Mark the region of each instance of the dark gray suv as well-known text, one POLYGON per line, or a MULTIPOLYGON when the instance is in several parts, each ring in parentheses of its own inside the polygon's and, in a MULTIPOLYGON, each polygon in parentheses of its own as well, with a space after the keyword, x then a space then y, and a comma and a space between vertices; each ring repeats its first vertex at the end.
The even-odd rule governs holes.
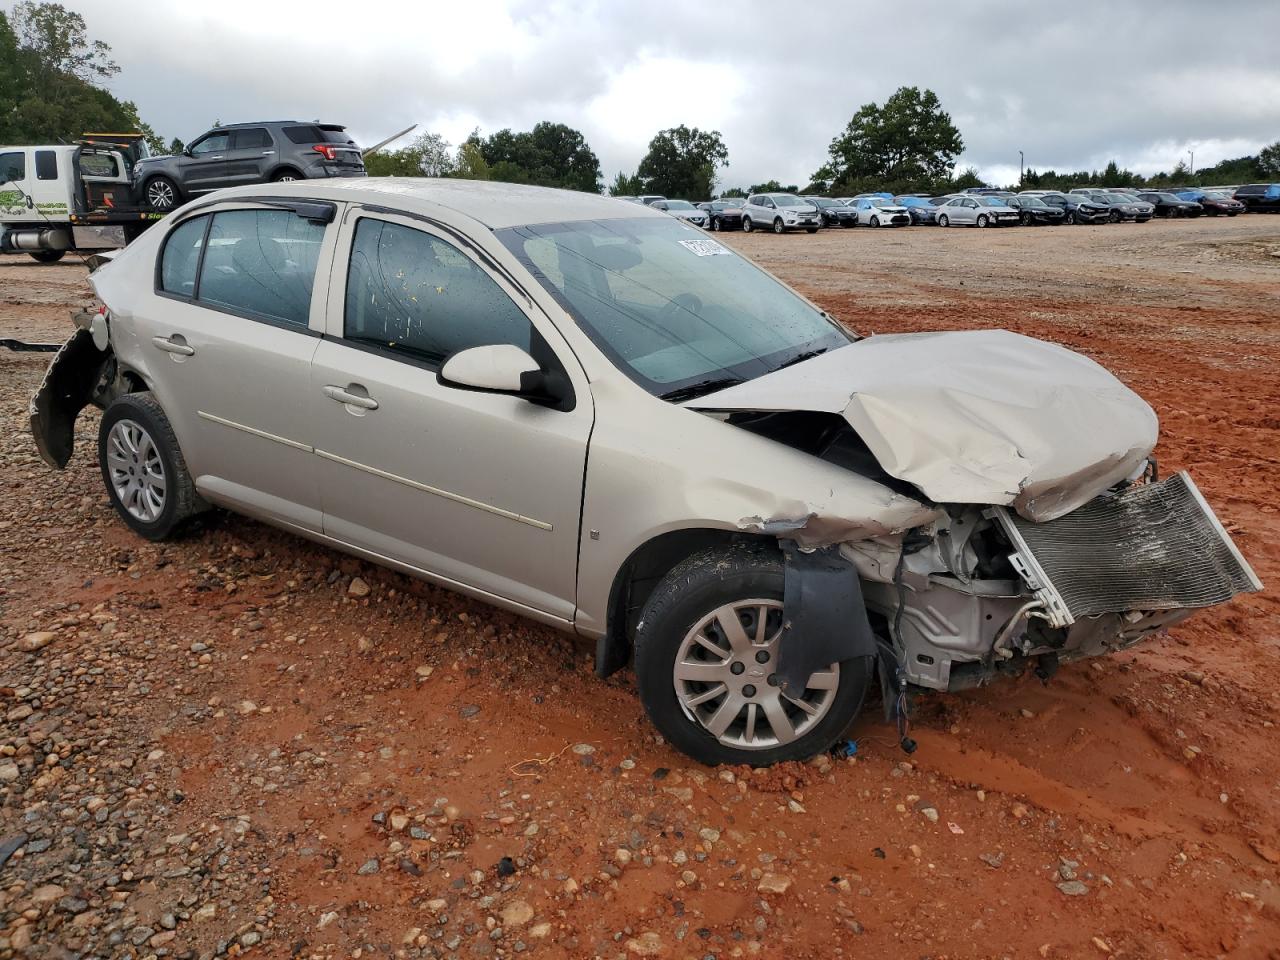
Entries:
POLYGON ((298 121, 274 121, 217 126, 192 142, 181 154, 144 158, 134 166, 134 186, 138 199, 154 211, 169 212, 193 196, 218 189, 256 183, 367 175, 360 150, 341 125, 298 121))

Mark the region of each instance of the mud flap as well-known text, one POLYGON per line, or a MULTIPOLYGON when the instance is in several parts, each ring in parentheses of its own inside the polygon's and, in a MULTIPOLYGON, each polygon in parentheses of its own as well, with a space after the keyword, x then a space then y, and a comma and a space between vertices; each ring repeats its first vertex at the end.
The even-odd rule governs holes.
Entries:
POLYGON ((65 468, 73 452, 75 422, 81 410, 92 401, 113 352, 98 350, 88 329, 78 329, 59 349, 30 405, 31 430, 39 455, 49 465, 57 469, 65 468))
POLYGON ((777 672, 781 689, 790 696, 801 696, 810 676, 833 663, 877 655, 876 639, 869 622, 860 583, 854 566, 840 554, 838 547, 828 547, 805 552, 794 541, 784 540, 780 542, 784 555, 783 637, 779 649, 777 672))

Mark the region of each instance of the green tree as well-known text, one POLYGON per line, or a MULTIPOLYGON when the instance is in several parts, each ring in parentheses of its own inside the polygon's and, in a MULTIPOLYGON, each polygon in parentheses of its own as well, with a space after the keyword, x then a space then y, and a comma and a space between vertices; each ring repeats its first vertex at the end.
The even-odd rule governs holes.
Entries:
POLYGON ((786 192, 791 193, 798 193, 798 185, 784 185, 775 179, 762 183, 752 185, 749 189, 749 194, 786 192))
POLYGON ((601 192, 601 173, 598 159, 580 132, 563 124, 544 121, 537 123, 531 131, 519 132, 503 129, 478 142, 480 153, 488 169, 490 179, 571 189, 596 193, 601 192))
POLYGON ((842 133, 833 139, 829 148, 830 162, 813 174, 812 180, 834 181, 832 190, 854 192, 869 185, 898 192, 945 182, 963 146, 961 135, 931 90, 911 86, 898 88, 881 106, 874 103, 865 104, 854 115, 842 133))
POLYGON ((682 125, 661 131, 651 140, 648 151, 639 166, 637 174, 645 182, 646 192, 657 193, 670 197, 694 200, 704 200, 712 196, 718 169, 728 166, 728 152, 718 131, 705 132, 682 125))
POLYGON ((479 131, 475 130, 459 147, 455 159, 453 176, 464 179, 487 181, 492 178, 492 172, 483 155, 479 131))
POLYGON ((969 166, 949 181, 949 188, 956 191, 985 186, 984 182, 979 175, 975 167, 969 166))
POLYGON ((116 75, 120 69, 110 58, 110 47, 101 40, 89 40, 84 19, 80 14, 68 10, 59 3, 40 3, 24 0, 13 7, 12 25, 21 47, 33 55, 37 82, 48 82, 54 75, 67 75, 89 83, 116 75))
POLYGON ((72 142, 86 132, 142 132, 153 149, 161 147, 160 138, 139 118, 135 104, 120 101, 93 83, 118 72, 105 43, 88 39, 83 18, 56 3, 17 3, 10 19, 0 12, 0 143, 37 143, 72 142))
POLYGON ((637 174, 627 175, 620 171, 615 177, 613 182, 608 187, 609 196, 636 196, 644 193, 644 182, 637 174))
POLYGON ((734 187, 725 190, 720 193, 720 198, 744 198, 748 195, 745 189, 738 187, 734 187))
POLYGON ((1262 176, 1275 177, 1280 176, 1280 141, 1276 141, 1261 150, 1257 158, 1257 165, 1262 176))
POLYGON ((181 154, 185 149, 185 143, 180 139, 175 137, 170 142, 167 148, 167 153, 173 155, 181 154))
POLYGON ((407 146, 398 150, 382 150, 365 157, 366 171, 371 176, 426 177, 444 177, 453 175, 455 163, 451 145, 438 133, 425 132, 418 136, 407 146))

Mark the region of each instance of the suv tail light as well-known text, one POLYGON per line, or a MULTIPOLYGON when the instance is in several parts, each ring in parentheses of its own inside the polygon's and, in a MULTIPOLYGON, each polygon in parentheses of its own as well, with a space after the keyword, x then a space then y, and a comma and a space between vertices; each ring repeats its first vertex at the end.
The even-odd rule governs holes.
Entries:
POLYGON ((312 147, 313 151, 322 154, 326 160, 333 161, 337 159, 337 153, 335 147, 325 144, 317 144, 312 147))

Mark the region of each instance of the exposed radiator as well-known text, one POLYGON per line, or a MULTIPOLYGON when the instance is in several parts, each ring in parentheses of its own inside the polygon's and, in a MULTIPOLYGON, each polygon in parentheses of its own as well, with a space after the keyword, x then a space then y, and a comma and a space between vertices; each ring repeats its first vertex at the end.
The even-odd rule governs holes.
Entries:
POLYGON ((1056 626, 1065 626, 1082 617, 1131 611, 1154 611, 1205 607, 1227 601, 1238 593, 1261 590, 1261 583, 1186 473, 1179 473, 1159 483, 1134 486, 1119 494, 1099 497, 1063 517, 1044 523, 1031 523, 1001 507, 994 512, 1017 552, 1012 561, 1043 603, 1049 620, 1056 626))

